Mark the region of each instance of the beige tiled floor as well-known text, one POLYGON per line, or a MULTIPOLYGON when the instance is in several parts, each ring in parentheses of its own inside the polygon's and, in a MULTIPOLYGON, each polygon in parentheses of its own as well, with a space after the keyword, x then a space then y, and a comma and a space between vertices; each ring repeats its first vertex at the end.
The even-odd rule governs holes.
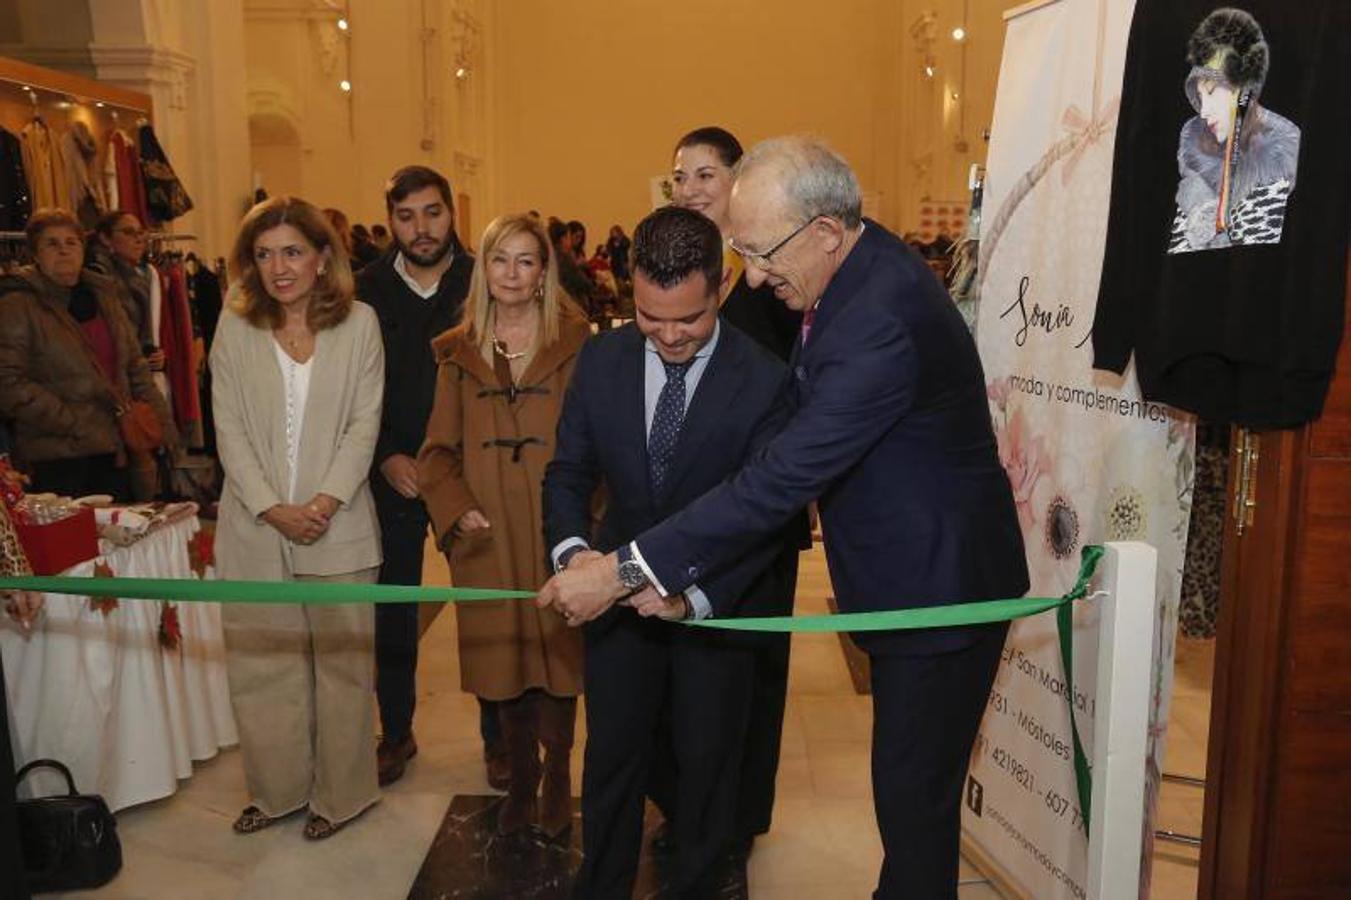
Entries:
MULTIPOLYGON (((481 764, 476 702, 459 691, 453 615, 442 615, 423 640, 417 725, 420 753, 407 774, 364 819, 328 841, 316 845, 302 840, 300 819, 246 838, 232 835, 229 824, 245 801, 237 750, 201 765, 174 797, 118 815, 126 865, 119 878, 95 895, 110 898, 404 898, 452 794, 488 792, 481 764)), ((854 693, 837 639, 827 634, 795 637, 774 829, 757 843, 749 871, 753 898, 760 900, 869 897, 881 855, 871 808, 868 751, 870 713, 869 700, 854 693)), ((1167 770, 1190 775, 1203 772, 1211 658, 1207 643, 1181 643, 1167 770)), ((1195 896, 1196 852, 1176 845, 1159 845, 1152 896, 1169 899, 1195 896)), ((1160 826, 1183 832, 1200 833, 1200 790, 1167 784, 1160 805, 1160 826)), ((805 556, 799 592, 799 611, 823 613, 829 584, 820 552, 805 556)), ((966 900, 1000 896, 978 871, 963 862, 960 896, 966 900)), ((444 583, 446 572, 442 559, 429 553, 427 580, 444 583)), ((580 739, 573 770, 580 772, 580 739)))

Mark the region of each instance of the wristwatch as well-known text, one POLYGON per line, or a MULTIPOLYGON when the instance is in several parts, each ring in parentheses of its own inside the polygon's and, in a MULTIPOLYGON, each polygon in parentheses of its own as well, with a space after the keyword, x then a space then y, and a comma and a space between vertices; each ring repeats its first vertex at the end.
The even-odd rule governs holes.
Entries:
POLYGON ((617 551, 618 573, 619 580, 626 589, 632 592, 642 589, 648 584, 648 579, 641 565, 633 556, 631 545, 625 544, 619 547, 617 551))

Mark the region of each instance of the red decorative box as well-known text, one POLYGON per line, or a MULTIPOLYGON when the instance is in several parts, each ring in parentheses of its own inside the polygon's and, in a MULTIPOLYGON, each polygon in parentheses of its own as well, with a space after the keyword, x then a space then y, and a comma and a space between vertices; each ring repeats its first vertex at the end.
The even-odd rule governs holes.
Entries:
POLYGON ((59 521, 43 525, 27 524, 15 519, 13 523, 34 573, 38 575, 56 575, 77 564, 98 557, 98 540, 94 511, 89 508, 84 508, 75 514, 59 521))

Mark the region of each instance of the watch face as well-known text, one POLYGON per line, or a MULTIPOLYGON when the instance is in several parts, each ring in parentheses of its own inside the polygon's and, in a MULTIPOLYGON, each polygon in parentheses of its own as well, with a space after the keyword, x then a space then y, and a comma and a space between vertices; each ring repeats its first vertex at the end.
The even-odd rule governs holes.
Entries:
POLYGON ((622 583, 628 588, 635 589, 642 587, 647 580, 642 568, 636 561, 628 560, 619 565, 619 576, 622 583))

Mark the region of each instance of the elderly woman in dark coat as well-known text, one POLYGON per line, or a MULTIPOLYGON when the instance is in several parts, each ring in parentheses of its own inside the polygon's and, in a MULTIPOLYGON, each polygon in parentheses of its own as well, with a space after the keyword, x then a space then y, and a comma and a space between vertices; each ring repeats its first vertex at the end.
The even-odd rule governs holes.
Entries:
POLYGON ((76 496, 102 493, 129 500, 128 458, 118 421, 131 400, 148 402, 157 415, 168 449, 177 443, 171 412, 155 385, 123 306, 119 284, 83 268, 84 235, 72 214, 60 209, 38 211, 25 229, 36 264, 0 281, 0 417, 11 421, 15 457, 32 468, 34 489, 76 496))

